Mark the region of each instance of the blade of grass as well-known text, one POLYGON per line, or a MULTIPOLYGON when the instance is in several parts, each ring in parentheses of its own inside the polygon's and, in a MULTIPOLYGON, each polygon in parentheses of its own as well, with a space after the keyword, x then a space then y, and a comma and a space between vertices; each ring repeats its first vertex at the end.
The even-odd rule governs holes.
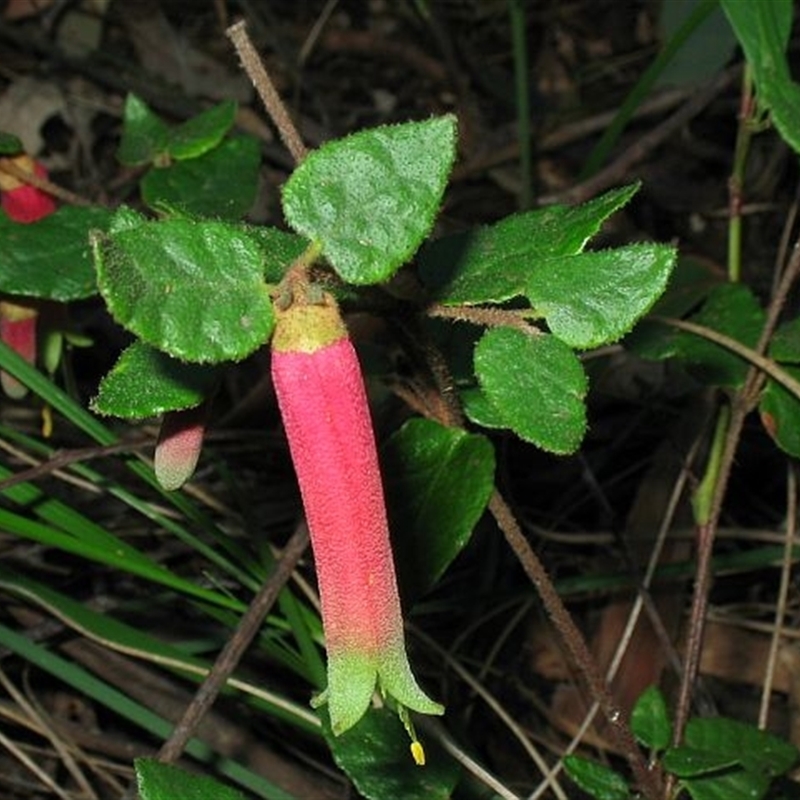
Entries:
MULTIPOLYGON (((58 619, 71 629, 92 640, 111 649, 169 668, 194 681, 201 679, 209 670, 209 662, 185 651, 175 644, 169 644, 147 634, 107 614, 97 612, 59 592, 23 576, 16 575, 0 566, 0 588, 32 602, 58 619)), ((234 677, 228 685, 254 698, 263 711, 287 721, 308 732, 320 733, 319 719, 312 711, 275 693, 234 677)))
MULTIPOLYGON (((0 623, 0 644, 39 668, 149 733, 166 739, 172 726, 169 721, 127 697, 123 693, 101 681, 86 670, 64 659, 46 648, 32 642, 22 635, 0 623)), ((201 762, 215 764, 219 772, 244 785, 246 780, 247 788, 266 800, 298 800, 288 793, 228 758, 222 758, 203 743, 195 739, 187 747, 187 753, 201 762)))
POLYGON ((670 39, 659 54, 642 75, 623 103, 612 122, 606 129, 590 154, 579 177, 579 182, 586 180, 596 173, 605 162, 620 136, 638 108, 646 98, 658 78, 686 41, 718 5, 718 0, 699 0, 694 9, 670 39))

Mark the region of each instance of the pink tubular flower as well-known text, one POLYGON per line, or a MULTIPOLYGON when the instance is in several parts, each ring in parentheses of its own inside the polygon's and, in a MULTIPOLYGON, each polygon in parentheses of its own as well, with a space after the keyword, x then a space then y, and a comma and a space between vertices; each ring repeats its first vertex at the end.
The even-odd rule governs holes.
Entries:
POLYGON ((279 313, 272 345, 272 377, 306 513, 317 572, 328 661, 328 685, 324 698, 328 703, 333 733, 340 734, 355 724, 367 710, 376 687, 402 707, 429 714, 442 714, 443 708, 423 694, 411 671, 405 648, 402 617, 391 548, 380 472, 370 414, 358 360, 334 301, 326 296, 321 304, 296 303, 279 313))
MULTIPOLYGON (((7 173, 0 171, 0 205, 11 220, 21 223, 32 223, 54 212, 57 205, 52 197, 38 188, 21 182, 7 173)), ((38 310, 36 305, 6 299, 0 303, 0 338, 31 364, 35 362, 37 347, 37 326, 38 310)), ((7 395, 15 399, 23 398, 27 391, 26 387, 9 374, 2 372, 0 376, 0 384, 7 395)), ((9 160, 17 168, 43 178, 47 177, 47 170, 25 154, 9 160)))

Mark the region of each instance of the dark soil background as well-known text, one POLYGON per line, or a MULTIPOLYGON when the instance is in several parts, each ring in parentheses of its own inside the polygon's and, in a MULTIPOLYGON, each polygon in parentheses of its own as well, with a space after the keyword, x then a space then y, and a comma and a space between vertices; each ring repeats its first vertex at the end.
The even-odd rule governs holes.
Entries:
MULTIPOLYGON (((251 221, 280 226, 279 188, 293 167, 239 67, 224 28, 241 16, 310 147, 367 126, 453 112, 459 119, 459 157, 436 231, 443 234, 494 221, 521 209, 520 159, 509 4, 504 0, 296 0, 108 0, 9 0, 0 3, 0 128, 18 135, 60 185, 98 204, 137 204, 137 176, 115 160, 125 94, 133 90, 168 121, 178 122, 227 97, 241 102, 237 124, 263 141, 262 185, 251 221)), ((721 68, 658 87, 646 98, 599 172, 584 182, 580 172, 603 131, 663 44, 663 7, 678 0, 533 0, 525 4, 535 203, 577 202, 633 180, 643 182, 639 196, 606 224, 596 246, 643 240, 672 241, 711 282, 725 278, 728 190, 739 104, 740 71, 735 47, 721 68), (676 125, 675 117, 693 103, 697 107, 676 125)), ((688 451, 707 431, 711 396, 671 364, 642 362, 617 347, 585 359, 591 380, 589 436, 576 456, 555 459, 509 437, 496 437, 500 485, 587 635, 600 662, 607 665, 634 595, 628 577, 644 565, 688 451), (618 573, 620 580, 597 590, 583 577, 618 573)), ((439 587, 416 611, 414 621, 511 712, 518 727, 555 761, 579 726, 588 705, 524 574, 487 519, 439 587)), ((251 519, 265 541, 285 542, 300 510, 265 371, 266 356, 258 354, 231 372, 215 412, 207 448, 190 491, 239 536, 251 519), (233 496, 219 466, 236 476, 241 496, 233 496)), ((701 709, 755 722, 765 678, 779 574, 775 564, 717 575, 697 697, 701 709)), ((0 668, 84 762, 97 798, 117 798, 130 779, 132 757, 154 753, 158 742, 0 649, 0 668)), ((225 697, 200 734, 298 797, 343 798, 357 796, 320 743, 287 737, 285 729, 225 697)), ((95 607, 122 609, 126 618, 160 634, 203 639, 202 618, 164 604, 150 586, 22 542, 0 530, 0 560, 95 607)), ((744 194, 744 281, 766 300, 797 192, 797 161, 773 130, 754 139, 744 194)), ((764 542, 781 543, 786 524, 786 463, 754 416, 746 428, 728 495, 717 551, 736 554, 764 542)), ((1 593, 0 620, 67 655, 130 695, 175 719, 192 696, 187 685, 154 667, 88 642, 45 613, 1 593)), ((0 800, 87 797, 65 766, 65 757, 28 720, 26 707, 0 687, 0 800), (64 789, 59 795, 22 764, 23 753, 64 789)), ((459 712, 453 726, 464 745, 521 797, 533 792, 541 779, 517 741, 461 680, 446 670, 435 678, 459 712)), ((45 485, 102 524, 148 548, 180 573, 214 581, 192 551, 129 520, 119 503, 48 476, 45 485)), ((87 402, 127 340, 95 301, 73 308, 76 323, 96 344, 71 355, 77 390, 87 402)), ((777 666, 772 665, 772 729, 800 744, 797 710, 800 655, 794 644, 799 598, 793 583, 777 666)), ((614 690, 625 709, 648 683, 660 680, 669 693, 677 683, 665 644, 648 628, 637 631, 614 690)), ((668 631, 679 648, 691 587, 691 571, 653 595, 668 631)), ((693 533, 686 499, 674 517, 666 558, 684 562, 691 557, 693 533)), ((42 412, 35 400, 3 404, 2 420, 36 436, 42 412)), ((253 659, 247 670, 269 672, 270 684, 303 703, 309 691, 292 675, 253 659)), ((590 755, 617 763, 600 724, 585 738, 590 755)), ((87 446, 68 426, 55 426, 57 447, 87 446)), ((397 401, 385 403, 386 428, 405 412, 397 401)), ((362 319, 359 336, 386 335, 374 320, 362 319)), ((124 473, 112 458, 100 465, 118 478, 124 473)), ((134 433, 151 441, 156 428, 146 424, 134 433)))

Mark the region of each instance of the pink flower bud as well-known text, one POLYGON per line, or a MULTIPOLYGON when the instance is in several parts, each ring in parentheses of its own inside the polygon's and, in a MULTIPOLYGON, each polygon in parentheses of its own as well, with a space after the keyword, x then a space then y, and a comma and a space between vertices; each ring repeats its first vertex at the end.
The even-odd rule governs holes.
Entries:
POLYGON ((333 300, 327 296, 321 304, 296 303, 278 314, 272 353, 272 376, 309 527, 317 572, 328 660, 328 686, 323 699, 328 702, 332 729, 338 735, 354 725, 365 713, 376 688, 405 708, 431 714, 443 714, 443 708, 425 695, 412 674, 405 648, 402 616, 391 549, 381 477, 367 398, 358 360, 333 300))
MULTIPOLYGON (((39 189, 21 182, 6 173, 0 172, 0 204, 11 220, 21 223, 34 222, 54 212, 57 205, 52 197, 39 189)), ((0 303, 0 338, 31 364, 35 363, 37 348, 37 323, 38 311, 36 307, 7 300, 0 303)), ((4 372, 0 372, 0 384, 7 395, 14 399, 21 399, 27 392, 27 388, 14 377, 4 372)), ((10 160, 14 165, 27 172, 46 178, 47 170, 25 154, 10 160)))
MULTIPOLYGON (((22 223, 31 223, 51 214, 56 210, 56 203, 52 196, 33 186, 21 182, 6 173, 0 173, 0 202, 4 211, 14 221, 22 223)), ((43 166, 26 155, 21 155, 11 160, 13 164, 24 171, 46 179, 48 175, 47 171, 43 166)))
POLYGON ((201 452, 208 414, 207 402, 197 407, 164 414, 154 457, 154 466, 156 477, 162 487, 167 490, 177 490, 193 475, 201 452))

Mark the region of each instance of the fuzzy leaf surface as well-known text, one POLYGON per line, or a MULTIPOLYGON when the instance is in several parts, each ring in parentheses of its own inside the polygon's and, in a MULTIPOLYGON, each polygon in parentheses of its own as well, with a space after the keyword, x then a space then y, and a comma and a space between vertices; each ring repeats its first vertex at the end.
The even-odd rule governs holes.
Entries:
POLYGON ((239 226, 219 222, 200 222, 179 218, 146 222, 126 210, 116 215, 117 224, 106 235, 95 238, 94 247, 99 289, 110 311, 118 322, 150 345, 181 360, 197 362, 218 362, 243 359, 266 341, 274 325, 272 306, 263 276, 262 250, 239 226))
POLYGON ((502 302, 523 294, 530 276, 543 259, 571 256, 581 252, 591 237, 596 234, 605 220, 629 201, 639 188, 638 183, 609 192, 582 205, 574 207, 559 205, 508 217, 497 223, 463 234, 442 238, 425 246, 418 258, 421 278, 438 301, 450 305, 502 302))
POLYGON ((534 309, 545 318, 552 333, 574 348, 588 348, 615 341, 631 330, 635 322, 648 311, 664 290, 675 262, 675 249, 668 246, 652 244, 637 244, 610 250, 586 252, 572 256, 546 259, 534 266, 526 282, 525 293, 534 309))
POLYGON ((227 100, 195 116, 178 126, 170 130, 168 152, 176 160, 194 159, 216 148, 233 125, 236 115, 237 105, 235 101, 227 100))
POLYGON ((0 291, 10 294, 18 294, 60 301, 70 301, 90 297, 97 293, 96 280, 91 256, 90 231, 107 229, 112 217, 111 212, 98 207, 82 207, 66 206, 36 222, 27 224, 15 223, 0 212, 0 240, 4 244, 0 250, 0 291))
POLYGON ((628 800, 630 793, 628 786, 623 777, 606 765, 578 756, 570 755, 564 758, 564 766, 567 773, 578 786, 597 800, 628 800))
POLYGON ((493 328, 484 333, 475 350, 475 372, 481 388, 503 422, 523 439, 553 453, 566 454, 574 452, 580 444, 586 429, 586 412, 584 400, 587 390, 587 379, 581 363, 567 344, 550 334, 532 335, 513 328, 493 328))
POLYGON ((323 730, 335 761, 350 778, 361 795, 368 800, 385 800, 389 798, 424 798, 428 800, 448 800, 458 778, 460 766, 432 740, 424 742, 426 753, 426 765, 422 768, 416 766, 409 751, 409 737, 396 713, 386 707, 373 708, 353 727, 338 736, 332 734, 328 720, 323 713, 323 730))
POLYGON ((229 220, 238 220, 250 210, 255 200, 261 156, 259 142, 252 136, 238 136, 227 139, 213 149, 188 160, 177 161, 164 168, 154 168, 145 175, 141 183, 142 197, 149 207, 156 209, 164 206, 180 210, 192 215, 219 218, 229 220))
POLYGON ((121 140, 117 155, 118 161, 127 166, 138 166, 150 163, 165 153, 169 139, 169 127, 137 95, 130 93, 126 98, 123 115, 123 128, 121 140))
POLYGON ((413 255, 433 225, 455 156, 456 124, 454 116, 444 116, 427 120, 365 130, 326 144, 311 153, 295 170, 283 188, 283 210, 290 227, 310 239, 321 243, 323 254, 337 273, 348 283, 369 284, 385 281, 413 255))
POLYGON ((665 698, 657 686, 649 686, 638 698, 631 715, 631 729, 638 741, 653 750, 663 750, 669 745, 672 735, 672 727, 669 717, 665 698))
POLYGON ((216 366, 181 362, 142 342, 135 342, 122 353, 113 368, 101 381, 97 395, 92 402, 92 409, 100 414, 130 419, 142 419, 173 411, 196 407, 207 397, 218 379, 220 371, 216 366))
POLYGON ((408 601, 430 589, 469 540, 475 525, 486 507, 494 485, 495 460, 493 447, 485 437, 458 429, 445 427, 431 420, 416 418, 408 421, 386 442, 382 454, 395 557, 404 598, 408 601))
POLYGON ((135 762, 139 793, 142 800, 246 800, 241 793, 220 783, 213 778, 188 772, 174 765, 159 762, 151 758, 138 758, 135 762))

